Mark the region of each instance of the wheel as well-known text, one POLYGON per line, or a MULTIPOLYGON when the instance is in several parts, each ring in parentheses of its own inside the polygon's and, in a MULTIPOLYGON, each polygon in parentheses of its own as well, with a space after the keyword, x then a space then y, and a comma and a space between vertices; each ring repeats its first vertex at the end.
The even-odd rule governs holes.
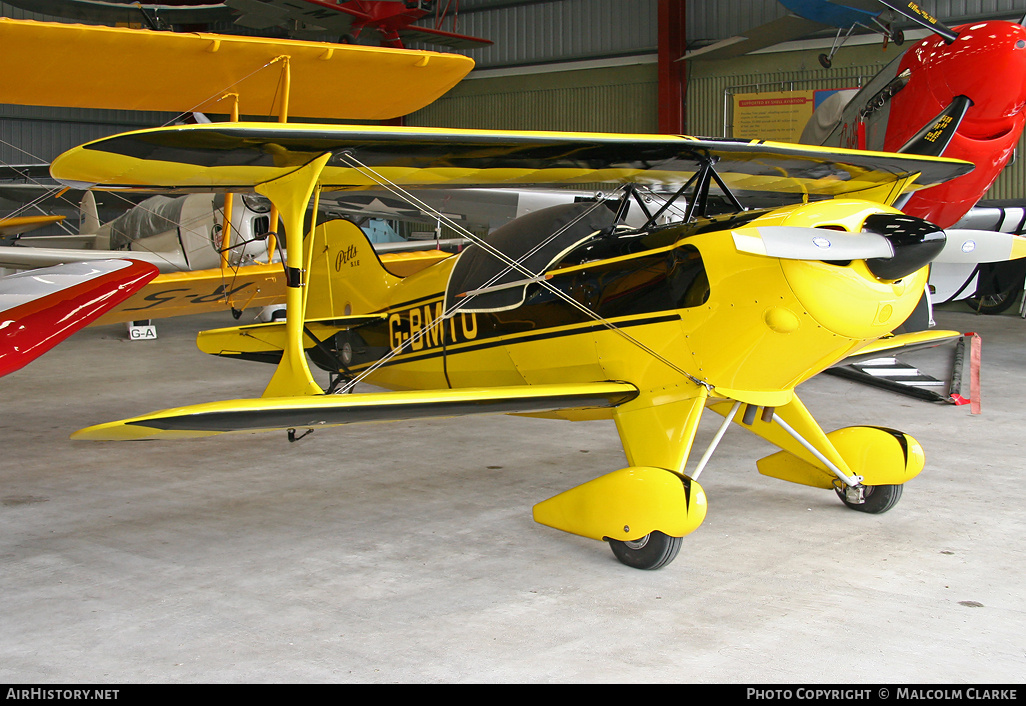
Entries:
POLYGON ((1006 291, 992 294, 969 298, 967 302, 971 307, 979 313, 990 315, 1002 313, 1013 305, 1018 299, 1021 290, 1016 287, 1006 291))
POLYGON ((820 54, 818 58, 820 63, 823 68, 827 69, 831 69, 832 63, 831 58, 824 54, 820 54))
POLYGON ((891 35, 891 39, 895 45, 900 46, 904 43, 904 39, 905 39, 903 31, 899 29, 900 30, 894 30, 891 35))
POLYGON ((649 570, 657 569, 671 562, 677 555, 682 544, 683 538, 669 536, 659 531, 655 531, 637 540, 629 541, 623 541, 611 539, 607 540, 615 556, 624 564, 633 568, 649 570))
POLYGON ((835 492, 844 504, 851 509, 872 514, 878 514, 888 511, 898 502, 902 494, 903 484, 895 485, 864 486, 864 496, 865 502, 861 504, 851 503, 845 497, 843 488, 835 488, 835 492))

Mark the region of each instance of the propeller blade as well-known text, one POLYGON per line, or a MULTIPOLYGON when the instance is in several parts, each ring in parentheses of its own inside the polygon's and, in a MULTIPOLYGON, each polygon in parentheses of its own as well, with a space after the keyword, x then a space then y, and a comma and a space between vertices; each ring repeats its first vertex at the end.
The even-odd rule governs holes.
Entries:
POLYGON ((872 233, 852 233, 830 229, 781 226, 765 226, 741 229, 732 232, 736 249, 741 252, 784 259, 822 261, 843 261, 893 257, 894 250, 889 240, 884 236, 872 233))
POLYGON ((934 261, 939 263, 974 264, 1006 261, 1026 257, 1026 237, 996 231, 952 228, 946 230, 947 241, 944 248, 934 261))
POLYGON ((939 20, 923 10, 915 0, 904 2, 897 2, 890 0, 879 0, 879 2, 899 14, 942 37, 950 45, 959 35, 943 24, 939 20))
POLYGON ((959 95, 954 98, 951 103, 932 120, 896 151, 902 153, 937 157, 942 156, 965 116, 967 110, 973 103, 967 96, 959 95))

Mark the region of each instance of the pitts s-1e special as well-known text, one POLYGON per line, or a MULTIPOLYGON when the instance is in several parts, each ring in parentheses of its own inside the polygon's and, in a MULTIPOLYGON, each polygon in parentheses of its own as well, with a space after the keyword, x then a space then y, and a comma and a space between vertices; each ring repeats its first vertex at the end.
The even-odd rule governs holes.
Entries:
POLYGON ((706 140, 680 136, 448 130, 444 129, 227 123, 152 129, 107 138, 70 150, 51 165, 56 179, 104 188, 255 191, 270 198, 282 214, 287 244, 287 320, 204 332, 198 346, 209 353, 274 362, 278 366, 263 396, 177 408, 84 429, 73 435, 80 439, 172 439, 254 431, 311 429, 351 423, 482 413, 523 414, 571 420, 614 419, 629 464, 534 506, 537 522, 608 543, 622 563, 646 570, 666 565, 706 516, 707 498, 697 479, 731 421, 781 447, 757 464, 762 474, 832 491, 852 509, 879 514, 895 506, 905 484, 925 467, 923 447, 904 432, 873 426, 853 426, 825 433, 794 392, 797 385, 898 328, 923 295, 929 263, 945 249, 943 230, 889 206, 903 191, 928 187, 968 172, 972 164, 951 159, 750 141, 706 140), (457 254, 400 277, 388 272, 356 225, 340 219, 303 228, 309 203, 321 190, 375 188, 524 186, 613 183, 626 185, 617 209, 603 202, 567 204, 529 214, 493 232, 457 254), (639 187, 663 187, 667 202, 687 203, 684 220, 663 222, 665 207, 646 211, 643 226, 623 225, 627 206, 647 208, 634 194, 639 187), (712 443, 697 463, 687 464, 699 421, 706 408, 725 417, 712 443), (333 375, 327 393, 351 392, 358 381, 391 391, 328 395, 312 377, 307 358, 333 375), (780 207, 747 211, 738 199, 746 192, 775 195, 780 207))

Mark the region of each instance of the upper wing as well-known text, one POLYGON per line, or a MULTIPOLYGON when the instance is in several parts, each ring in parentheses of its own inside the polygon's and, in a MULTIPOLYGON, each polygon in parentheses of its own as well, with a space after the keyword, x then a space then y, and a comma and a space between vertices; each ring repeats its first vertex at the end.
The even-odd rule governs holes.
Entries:
POLYGON ((291 117, 380 120, 408 114, 434 101, 461 80, 474 66, 473 60, 462 55, 320 42, 199 33, 163 32, 121 28, 24 21, 0 18, 0 48, 5 74, 18 79, 5 81, 0 91, 0 102, 10 104, 182 112, 230 113, 230 103, 221 100, 228 90, 237 93, 242 115, 276 115, 281 97, 282 67, 288 64, 290 80, 288 113, 291 117))
POLYGON ((837 196, 877 190, 918 174, 916 189, 936 184, 971 171, 973 164, 958 160, 776 143, 663 135, 500 131, 295 124, 223 123, 149 129, 98 140, 65 152, 52 163, 51 174, 65 183, 113 188, 245 189, 288 174, 326 152, 332 154, 318 181, 325 188, 364 188, 377 186, 378 175, 405 187, 526 185, 613 182, 681 184, 692 176, 710 159, 715 160, 717 172, 731 189, 787 193, 793 197, 808 194, 837 196))
POLYGON ((78 263, 12 275, 0 279, 0 375, 5 375, 22 367, 129 296, 157 274, 156 268, 148 264, 126 260, 109 260, 96 263, 78 263))
POLYGON ((235 432, 255 432, 301 428, 316 428, 355 423, 390 421, 475 414, 530 414, 565 409, 580 409, 615 406, 638 396, 637 388, 627 383, 598 382, 592 383, 512 386, 502 387, 277 398, 243 399, 194 405, 161 411, 126 420, 93 426, 74 433, 71 438, 91 440, 172 439, 203 437, 235 432))

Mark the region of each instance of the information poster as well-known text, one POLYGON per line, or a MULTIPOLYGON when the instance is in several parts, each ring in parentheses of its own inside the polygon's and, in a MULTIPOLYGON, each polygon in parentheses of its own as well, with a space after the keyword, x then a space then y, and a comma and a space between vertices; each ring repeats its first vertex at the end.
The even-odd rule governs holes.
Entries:
POLYGON ((797 142, 814 109, 814 90, 809 90, 737 94, 733 95, 733 113, 732 136, 736 138, 755 139, 789 142, 797 142))

